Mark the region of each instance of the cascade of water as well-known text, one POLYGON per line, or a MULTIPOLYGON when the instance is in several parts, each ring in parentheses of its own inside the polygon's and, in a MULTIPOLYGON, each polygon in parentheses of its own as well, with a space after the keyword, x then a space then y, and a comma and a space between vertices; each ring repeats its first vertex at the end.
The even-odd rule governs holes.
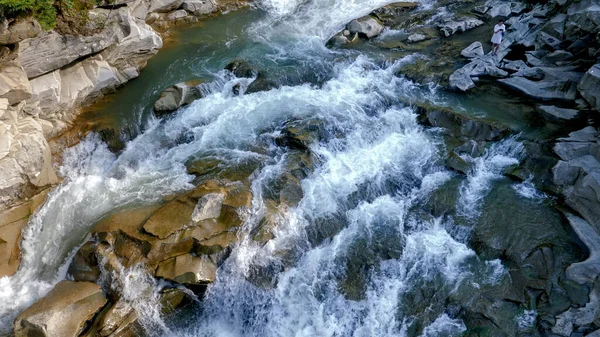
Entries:
POLYGON ((479 208, 484 197, 489 191, 494 180, 502 177, 502 171, 511 165, 519 164, 523 149, 522 143, 516 141, 515 137, 511 137, 492 145, 482 156, 475 158, 466 155, 465 159, 473 163, 473 170, 468 176, 466 181, 460 186, 460 198, 458 202, 458 213, 468 218, 476 218, 479 214, 479 208))

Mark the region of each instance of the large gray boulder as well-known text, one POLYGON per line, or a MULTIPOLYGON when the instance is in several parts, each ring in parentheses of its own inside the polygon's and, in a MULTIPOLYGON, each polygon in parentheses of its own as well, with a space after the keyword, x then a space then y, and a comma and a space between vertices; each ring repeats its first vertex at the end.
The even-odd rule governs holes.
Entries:
POLYGON ((184 0, 183 3, 182 8, 187 11, 197 16, 201 16, 216 12, 218 9, 217 3, 213 0, 184 0))
POLYGON ((154 110, 161 113, 174 111, 183 106, 188 104, 195 100, 203 97, 203 96, 200 90, 197 86, 197 82, 190 81, 186 82, 178 83, 166 89, 161 95, 154 105, 154 110))
POLYGON ((526 78, 513 76, 505 79, 499 79, 498 81, 516 90, 520 91, 524 94, 531 97, 544 100, 557 99, 571 101, 575 99, 577 95, 577 84, 581 76, 580 74, 571 72, 553 72, 550 70, 545 72, 543 80, 539 81, 533 81, 526 78))
POLYGON ((464 57, 469 58, 473 58, 484 55, 484 51, 481 42, 477 41, 476 41, 461 51, 461 55, 464 57))
POLYGON ((449 78, 449 83, 451 88, 457 89, 465 91, 475 86, 475 85, 472 79, 474 77, 482 76, 503 77, 508 76, 508 72, 498 68, 494 55, 488 54, 488 55, 475 57, 471 62, 454 72, 449 78))
POLYGON ((578 89, 580 93, 592 107, 592 108, 600 112, 600 62, 590 68, 585 74, 582 79, 578 86, 578 89))
POLYGON ((568 278, 581 284, 593 284, 596 279, 600 274, 600 236, 596 230, 585 220, 567 212, 565 215, 571 227, 583 243, 585 244, 589 251, 589 257, 585 260, 581 262, 573 264, 566 269, 566 275, 568 278))
POLYGON ((14 332, 16 337, 45 336, 75 337, 80 335, 88 323, 94 316, 107 302, 100 286, 94 283, 86 282, 61 281, 43 298, 25 310, 17 317, 14 323, 14 332))
POLYGON ((600 140, 597 130, 590 126, 578 131, 570 133, 568 138, 560 138, 555 146, 554 151, 561 159, 552 170, 554 183, 561 187, 562 194, 564 195, 566 204, 578 212, 596 231, 600 231, 600 140))
POLYGON ((438 27, 445 37, 448 37, 456 33, 465 32, 479 26, 483 25, 483 21, 476 18, 470 17, 465 17, 457 19, 444 19, 440 24, 439 22, 438 27))
POLYGON ((449 76, 449 82, 450 88, 465 91, 475 87, 475 84, 471 77, 467 71, 463 69, 459 69, 449 76))
POLYGON ((352 33, 356 33, 360 35, 365 36, 369 39, 373 38, 379 35, 383 32, 384 26, 380 24, 377 20, 369 16, 367 16, 354 20, 353 20, 347 25, 347 29, 352 33))

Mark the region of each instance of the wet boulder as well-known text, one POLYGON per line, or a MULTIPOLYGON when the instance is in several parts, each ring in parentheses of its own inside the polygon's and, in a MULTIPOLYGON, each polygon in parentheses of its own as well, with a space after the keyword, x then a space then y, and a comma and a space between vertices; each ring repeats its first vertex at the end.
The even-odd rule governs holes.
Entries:
POLYGON ((203 256, 194 256, 190 254, 184 254, 164 261, 159 264, 156 272, 156 276, 174 281, 181 284, 189 284, 191 285, 213 283, 216 277, 216 272, 217 268, 214 262, 211 261, 209 257, 203 256))
POLYGON ((463 174, 467 175, 471 172, 472 168, 472 165, 466 160, 460 156, 460 155, 453 151, 452 150, 446 159, 446 166, 454 170, 463 174))
POLYGON ((378 21, 373 18, 369 16, 366 16, 361 18, 353 20, 347 25, 347 29, 352 33, 356 33, 368 39, 370 39, 379 36, 383 32, 384 28, 378 21))
POLYGON ((585 74, 578 85, 578 89, 580 93, 592 107, 595 111, 600 111, 600 62, 590 68, 585 74))
POLYGON ((199 81, 188 81, 186 82, 178 83, 166 89, 161 95, 154 105, 154 110, 157 112, 162 113, 174 111, 183 106, 203 97, 203 95, 198 85, 203 82, 199 81))
POLYGON ((335 46, 339 47, 348 44, 358 41, 359 38, 357 33, 352 34, 349 30, 346 29, 341 32, 340 32, 330 39, 327 43, 327 45, 331 46, 335 46))
POLYGON ((95 321, 94 325, 90 328, 89 335, 90 337, 94 336, 109 337, 107 336, 131 337, 140 335, 142 329, 137 320, 137 315, 133 307, 123 300, 117 300, 117 302, 103 311, 103 312, 95 321))
MULTIPOLYGON (((239 78, 246 78, 253 79, 253 81, 247 85, 244 92, 249 94, 262 91, 267 91, 277 87, 278 85, 276 82, 269 78, 265 72, 258 69, 258 68, 244 60, 234 60, 224 68, 229 71, 239 78)), ((242 90, 242 85, 241 83, 234 86, 233 90, 235 94, 239 94, 242 90)))
POLYGON ((100 274, 97 258, 95 254, 96 248, 96 243, 90 241, 84 244, 76 253, 68 269, 68 274, 72 276, 75 281, 81 281, 96 282, 100 274))
POLYGON ((48 336, 75 337, 83 333, 88 323, 107 302, 100 286, 94 283, 86 282, 61 281, 43 298, 21 313, 16 319, 14 325, 14 332, 16 337, 33 336, 48 336))
POLYGON ((244 60, 234 60, 224 68, 229 71, 239 78, 250 78, 258 76, 258 69, 246 61, 244 60))
POLYGON ((449 110, 432 108, 428 109, 421 108, 417 111, 421 116, 422 121, 427 125, 444 128, 451 134, 459 138, 465 138, 477 141, 493 141, 501 139, 509 133, 509 129, 503 126, 473 117, 468 116, 449 110))
POLYGON ((321 120, 315 119, 310 120, 295 120, 286 122, 281 132, 281 135, 275 138, 275 143, 280 146, 284 146, 300 150, 308 150, 309 146, 322 140, 326 137, 325 123, 321 120))
POLYGON ((266 198, 291 207, 296 205, 300 202, 304 195, 301 182, 305 178, 314 170, 314 163, 310 155, 299 151, 291 151, 287 157, 284 166, 284 171, 268 185, 263 193, 266 198))

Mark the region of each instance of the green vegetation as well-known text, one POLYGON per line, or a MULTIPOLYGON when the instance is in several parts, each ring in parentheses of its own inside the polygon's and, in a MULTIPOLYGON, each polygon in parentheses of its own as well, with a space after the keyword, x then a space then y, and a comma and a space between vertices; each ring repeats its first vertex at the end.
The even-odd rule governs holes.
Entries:
POLYGON ((102 3, 108 3, 111 1, 93 0, 0 0, 0 19, 13 18, 31 15, 36 18, 43 28, 47 30, 57 27, 64 31, 81 32, 88 19, 88 11, 96 5, 102 3))

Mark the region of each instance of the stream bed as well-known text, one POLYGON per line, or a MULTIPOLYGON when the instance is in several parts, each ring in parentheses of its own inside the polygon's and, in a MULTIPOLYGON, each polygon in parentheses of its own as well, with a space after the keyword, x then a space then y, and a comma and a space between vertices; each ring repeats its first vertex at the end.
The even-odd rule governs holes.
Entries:
POLYGON ((390 2, 382 0, 264 1, 255 9, 235 11, 174 32, 174 42, 152 59, 139 77, 81 115, 75 128, 82 133, 95 130, 65 152, 60 172, 65 179, 31 220, 23 236, 23 261, 16 275, 0 279, 0 334, 10 332, 12 321, 19 312, 46 294, 59 281, 67 278, 67 268, 74 253, 89 238, 92 226, 105 217, 125 209, 153 204, 193 188, 197 182, 185 167, 190 161, 217 160, 233 168, 249 161, 261 163, 251 176, 252 203, 245 221, 237 232, 237 242, 201 301, 171 315, 162 315, 146 289, 158 289, 161 284, 147 277, 143 268, 133 268, 123 275, 135 281, 119 290, 135 309, 146 335, 156 336, 537 336, 539 317, 558 314, 573 295, 587 290, 564 286, 564 268, 583 259, 585 254, 555 206, 556 201, 527 182, 512 181, 503 174, 524 159, 523 140, 548 137, 564 131, 551 125, 541 130, 534 122, 533 109, 518 98, 506 98, 502 90, 478 97, 448 93, 434 85, 422 86, 402 77, 402 68, 421 56, 365 49, 327 49, 325 42, 351 20, 390 2), (418 121, 416 102, 427 102, 509 125, 515 135, 488 144, 480 156, 469 158, 473 170, 464 175, 445 167, 446 141, 440 129, 423 127, 418 121), (299 181, 301 196, 279 208, 281 218, 271 240, 262 244, 251 238, 268 209, 271 191, 295 152, 272 141, 283 133, 286 122, 318 121, 319 137, 306 145, 313 165, 299 181), (153 116, 153 105, 164 89, 179 81, 202 80, 205 97, 166 116, 153 116), (243 93, 252 80, 239 78, 222 69, 234 60, 244 60, 267 75, 273 89, 243 93))

